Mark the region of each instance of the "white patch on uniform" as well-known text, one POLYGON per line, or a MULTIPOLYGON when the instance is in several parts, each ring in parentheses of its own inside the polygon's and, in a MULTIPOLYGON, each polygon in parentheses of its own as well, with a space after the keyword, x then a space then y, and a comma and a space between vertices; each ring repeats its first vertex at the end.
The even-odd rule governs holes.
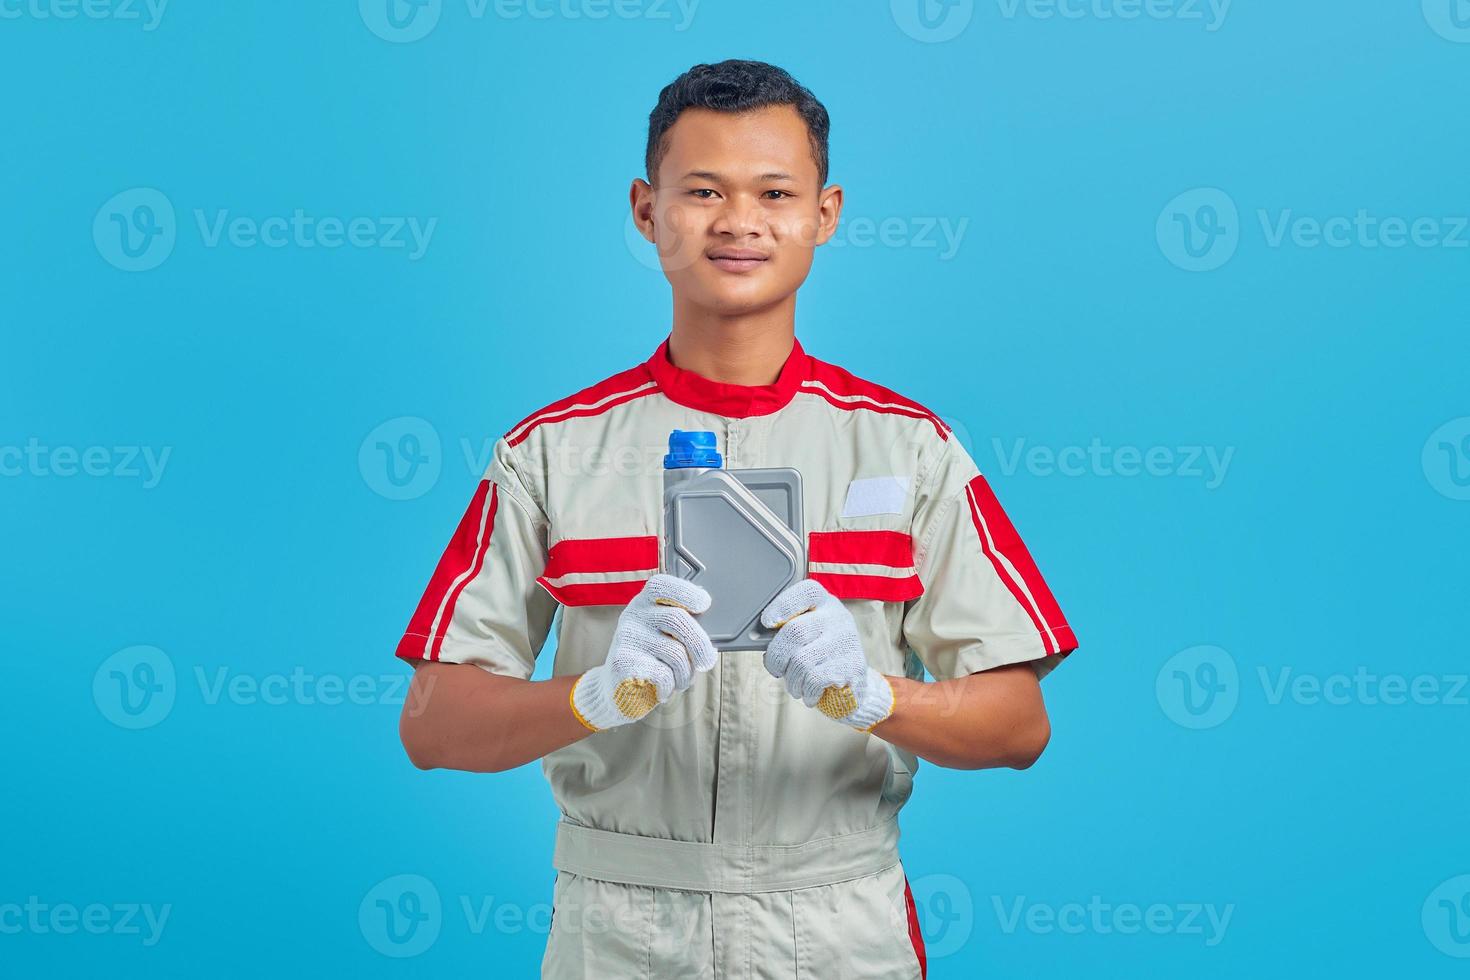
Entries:
POLYGON ((869 516, 883 514, 901 514, 909 492, 910 476, 881 476, 854 480, 849 485, 845 502, 840 516, 844 518, 869 516))

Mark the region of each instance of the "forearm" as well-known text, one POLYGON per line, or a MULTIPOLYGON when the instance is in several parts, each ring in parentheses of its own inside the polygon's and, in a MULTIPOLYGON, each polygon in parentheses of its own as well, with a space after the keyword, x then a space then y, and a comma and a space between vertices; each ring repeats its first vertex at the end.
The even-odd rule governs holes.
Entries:
POLYGON ((468 664, 417 663, 409 694, 400 717, 400 736, 411 761, 421 769, 442 768, 479 772, 498 772, 528 763, 591 734, 570 711, 569 696, 577 674, 535 682, 491 673, 468 664))
POLYGON ((1050 737, 1050 727, 1034 669, 1027 663, 998 668, 950 680, 926 683, 899 677, 887 677, 894 690, 894 711, 872 729, 872 733, 937 765, 959 769, 1008 768, 1025 769, 1037 760, 1050 737))

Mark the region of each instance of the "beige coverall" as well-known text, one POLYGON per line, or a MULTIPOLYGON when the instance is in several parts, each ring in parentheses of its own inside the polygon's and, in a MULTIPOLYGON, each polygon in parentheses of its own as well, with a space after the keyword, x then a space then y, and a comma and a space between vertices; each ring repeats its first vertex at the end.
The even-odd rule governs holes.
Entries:
MULTIPOLYGON (((555 619, 555 675, 579 673, 604 662, 620 610, 660 568, 663 455, 672 429, 715 431, 726 468, 792 466, 803 474, 810 574, 846 604, 858 624, 869 663, 884 674, 944 679, 1029 660, 1043 676, 1078 645, 1053 596, 972 459, 942 420, 917 403, 807 354, 797 341, 775 384, 749 387, 714 382, 669 362, 667 338, 648 360, 534 413, 497 440, 492 459, 397 649, 398 657, 474 664, 496 673, 528 679, 555 619)), ((542 765, 562 814, 555 851, 554 913, 541 976, 561 980, 675 977, 685 980, 920 978, 925 972, 922 936, 897 847, 897 813, 909 796, 917 758, 873 735, 858 733, 791 698, 754 652, 730 652, 713 669, 639 722, 595 734, 546 756, 542 765)))

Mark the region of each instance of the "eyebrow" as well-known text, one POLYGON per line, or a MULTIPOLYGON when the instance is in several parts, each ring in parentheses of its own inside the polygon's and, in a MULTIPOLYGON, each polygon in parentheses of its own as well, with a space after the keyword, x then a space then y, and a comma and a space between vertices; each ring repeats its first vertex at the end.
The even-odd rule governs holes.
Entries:
MULTIPOLYGON (((692 177, 701 178, 717 182, 724 182, 725 178, 720 173, 695 170, 685 174, 684 179, 692 177)), ((757 176, 757 181, 796 181, 792 175, 781 172, 770 172, 757 176)))

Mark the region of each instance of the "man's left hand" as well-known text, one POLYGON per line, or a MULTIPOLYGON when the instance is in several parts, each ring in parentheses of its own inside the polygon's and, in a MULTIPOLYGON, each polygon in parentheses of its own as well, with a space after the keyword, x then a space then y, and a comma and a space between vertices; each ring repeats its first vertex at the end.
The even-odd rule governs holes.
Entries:
POLYGON ((865 733, 893 713, 894 690, 885 677, 867 664, 856 623, 847 608, 818 582, 809 578, 794 583, 773 599, 760 616, 764 627, 777 630, 764 655, 764 664, 770 675, 783 680, 789 693, 828 716, 865 733))

